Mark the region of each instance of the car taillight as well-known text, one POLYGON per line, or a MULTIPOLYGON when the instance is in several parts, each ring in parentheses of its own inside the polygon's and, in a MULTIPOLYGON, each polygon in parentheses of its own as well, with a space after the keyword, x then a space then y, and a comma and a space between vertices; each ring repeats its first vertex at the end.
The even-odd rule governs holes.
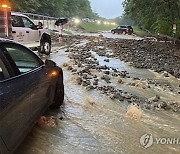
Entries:
POLYGON ((51 70, 50 77, 54 77, 58 76, 58 72, 54 70, 52 72, 51 70))

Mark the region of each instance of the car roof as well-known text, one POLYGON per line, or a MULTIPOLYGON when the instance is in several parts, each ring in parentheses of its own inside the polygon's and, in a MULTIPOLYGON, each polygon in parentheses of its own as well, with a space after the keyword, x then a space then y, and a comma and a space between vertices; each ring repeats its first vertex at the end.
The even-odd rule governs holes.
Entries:
POLYGON ((1 43, 11 42, 9 43, 13 42, 15 41, 9 39, 3 38, 0 37, 0 43, 1 43))
POLYGON ((125 26, 126 27, 130 26, 131 27, 130 25, 119 25, 121 26, 125 26))
POLYGON ((26 17, 27 17, 27 16, 21 13, 17 12, 11 12, 11 15, 19 16, 26 17))
POLYGON ((15 41, 10 39, 2 38, 0 36, 0 44, 5 43, 11 43, 18 44, 23 45, 15 41))

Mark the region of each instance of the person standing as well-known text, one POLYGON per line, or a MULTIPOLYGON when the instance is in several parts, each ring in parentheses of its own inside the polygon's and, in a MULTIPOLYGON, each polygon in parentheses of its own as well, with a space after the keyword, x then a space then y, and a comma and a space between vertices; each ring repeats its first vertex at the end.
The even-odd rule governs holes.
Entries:
POLYGON ((63 25, 60 23, 58 23, 57 27, 59 38, 59 43, 61 43, 62 39, 62 35, 63 25))

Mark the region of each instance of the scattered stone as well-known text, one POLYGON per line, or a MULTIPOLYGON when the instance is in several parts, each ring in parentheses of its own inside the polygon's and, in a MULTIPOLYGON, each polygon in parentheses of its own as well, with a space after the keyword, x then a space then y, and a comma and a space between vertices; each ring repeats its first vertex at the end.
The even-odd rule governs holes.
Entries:
POLYGON ((105 62, 109 62, 111 60, 107 59, 104 59, 105 62))
POLYGON ((140 80, 140 78, 136 77, 131 78, 134 80, 140 80))
POLYGON ((68 66, 68 70, 72 70, 73 69, 72 66, 68 66))
POLYGON ((82 83, 83 86, 87 86, 91 84, 92 83, 88 80, 83 80, 82 83))
POLYGON ((77 78, 77 82, 80 86, 81 85, 83 80, 79 77, 77 78))
POLYGON ((115 99, 115 98, 114 94, 110 94, 112 95, 109 95, 110 100, 111 99, 115 99))
POLYGON ((77 72, 77 69, 72 69, 71 72, 77 72))
POLYGON ((95 88, 91 85, 90 85, 86 87, 86 90, 90 91, 91 90, 95 88))
POLYGON ((136 86, 136 83, 134 82, 129 83, 128 85, 132 86, 136 86))
POLYGON ((108 77, 110 76, 104 75, 100 78, 106 81, 107 83, 111 83, 110 80, 112 78, 108 77))
POLYGON ((108 71, 104 71, 105 74, 109 75, 111 73, 108 71))
POLYGON ((55 118, 53 117, 48 117, 42 116, 38 119, 37 123, 39 126, 44 127, 56 127, 57 126, 57 122, 55 118))
POLYGON ((82 67, 82 64, 78 63, 77 67, 78 65, 78 67, 82 67))
POLYGON ((94 81, 93 84, 94 85, 98 85, 98 81, 94 81))
POLYGON ((166 77, 169 77, 169 74, 167 73, 162 74, 166 77))
POLYGON ((60 120, 64 120, 64 117, 62 116, 59 117, 60 120))
POLYGON ((167 103, 165 102, 160 102, 158 105, 159 108, 166 109, 167 105, 167 103))
POLYGON ((123 84, 124 83, 122 79, 118 79, 118 83, 123 84))
POLYGON ((65 63, 64 62, 63 67, 67 67, 68 65, 69 64, 65 63))
POLYGON ((149 101, 154 102, 158 102, 160 100, 160 96, 158 95, 156 95, 156 96, 148 99, 149 101))
POLYGON ((130 94, 126 93, 122 93, 122 97, 124 97, 126 99, 131 99, 132 96, 130 94))
MULTIPOLYGON (((129 94, 119 90, 112 86, 105 86, 99 87, 98 84, 97 75, 93 75, 97 71, 105 74, 102 78, 105 82, 110 83, 111 77, 128 78, 132 78, 133 81, 130 79, 126 80, 132 82, 126 85, 141 87, 143 89, 150 88, 150 84, 152 84, 164 90, 168 90, 180 94, 180 91, 175 91, 172 86, 164 85, 164 83, 160 83, 155 79, 148 79, 147 81, 141 80, 138 78, 130 76, 127 71, 121 71, 121 73, 118 69, 111 67, 111 68, 105 65, 100 67, 97 57, 90 52, 92 51, 96 52, 99 56, 106 56, 105 62, 110 62, 110 58, 115 58, 125 62, 131 62, 130 64, 135 67, 142 68, 150 69, 159 72, 165 76, 165 77, 169 77, 170 74, 176 77, 180 77, 179 61, 179 57, 173 54, 177 51, 172 44, 166 43, 143 41, 114 39, 105 38, 101 41, 94 37, 76 36, 72 36, 66 39, 66 43, 73 42, 75 43, 69 48, 64 52, 69 52, 68 55, 72 62, 74 59, 74 65, 79 66, 78 71, 68 64, 64 64, 63 66, 79 75, 77 82, 79 85, 86 86, 87 91, 95 88, 105 94, 112 99, 117 99, 124 102, 131 103, 135 103, 143 107, 148 109, 165 110, 170 110, 175 112, 179 112, 179 106, 175 103, 162 102, 159 95, 156 96, 147 100, 131 94, 129 94), (79 46, 80 41, 76 41, 85 38, 90 42, 83 46, 79 46), (107 47, 114 50, 107 51, 107 47), (104 45, 108 45, 105 49, 104 45), (78 46, 76 45, 78 42, 78 46)), ((118 83, 122 84, 124 80, 118 79, 118 83)))
POLYGON ((120 93, 115 93, 114 96, 114 98, 118 99, 120 101, 124 101, 124 99, 120 93))

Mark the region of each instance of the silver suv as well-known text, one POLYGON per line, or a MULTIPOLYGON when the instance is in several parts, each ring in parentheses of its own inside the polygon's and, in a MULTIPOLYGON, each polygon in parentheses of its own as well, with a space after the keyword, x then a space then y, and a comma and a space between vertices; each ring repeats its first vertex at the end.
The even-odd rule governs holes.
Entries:
POLYGON ((38 49, 38 52, 44 54, 49 55, 51 51, 51 37, 48 31, 48 29, 44 29, 43 27, 39 25, 35 25, 31 19, 25 15, 19 13, 11 12, 12 28, 12 34, 13 40, 14 40, 21 43, 26 46, 32 49, 38 49))

